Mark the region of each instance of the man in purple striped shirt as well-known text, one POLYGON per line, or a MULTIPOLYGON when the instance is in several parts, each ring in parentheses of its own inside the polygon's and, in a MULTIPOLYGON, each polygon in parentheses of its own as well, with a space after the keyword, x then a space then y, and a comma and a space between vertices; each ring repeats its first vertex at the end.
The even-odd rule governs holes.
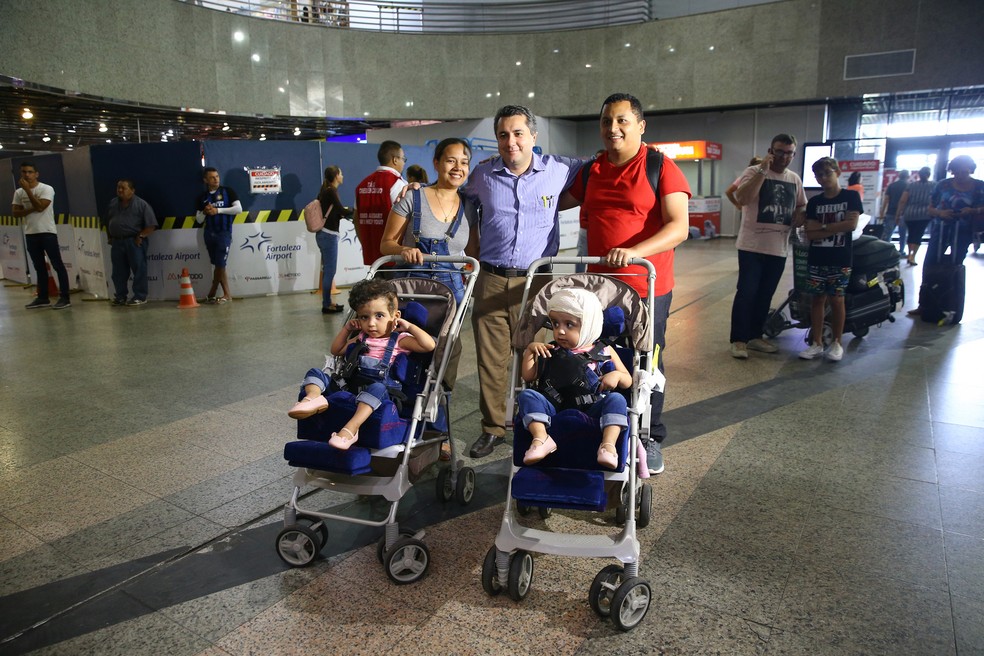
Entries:
POLYGON ((538 155, 533 152, 537 134, 535 117, 525 106, 504 106, 493 119, 500 157, 477 165, 472 170, 465 193, 481 205, 480 252, 481 269, 474 292, 475 303, 472 320, 475 337, 479 379, 482 432, 470 449, 470 457, 479 458, 491 454, 495 446, 504 442, 506 397, 508 384, 512 332, 518 322, 527 268, 537 258, 556 255, 559 247, 559 200, 583 164, 582 160, 556 156, 538 155))

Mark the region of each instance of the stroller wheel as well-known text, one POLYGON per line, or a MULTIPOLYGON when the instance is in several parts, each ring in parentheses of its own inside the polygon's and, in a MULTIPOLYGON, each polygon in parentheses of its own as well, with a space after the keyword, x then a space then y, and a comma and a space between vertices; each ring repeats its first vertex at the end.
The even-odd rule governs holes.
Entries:
POLYGON ((615 519, 616 524, 620 526, 625 524, 627 517, 627 512, 626 505, 624 502, 619 504, 616 508, 615 519))
POLYGON ((384 555, 384 566, 387 574, 393 582, 401 585, 415 582, 425 575, 429 566, 429 550, 423 542, 417 539, 404 537, 398 540, 384 555))
POLYGON ((531 585, 533 573, 533 561, 532 556, 529 552, 522 550, 517 550, 510 562, 508 581, 508 591, 511 598, 517 602, 523 600, 527 595, 531 585))
POLYGON ((496 562, 497 551, 494 544, 486 554, 483 564, 482 571, 482 586, 485 592, 491 596, 495 596, 501 593, 502 589, 498 577, 496 562))
POLYGON ((865 337, 869 333, 870 327, 868 326, 857 327, 854 331, 852 331, 855 336, 861 338, 865 337))
POLYGON ((589 604, 594 612, 605 619, 611 615, 611 604, 614 593, 623 580, 624 568, 619 565, 608 565, 597 574, 592 583, 589 590, 589 604))
POLYGON ((475 472, 473 468, 469 467, 464 467, 458 472, 456 489, 455 490, 455 496, 458 503, 462 505, 466 505, 470 503, 473 497, 475 486, 475 472))
POLYGON ((436 481, 437 489, 437 496, 440 501, 445 503, 451 500, 455 493, 455 490, 452 481, 451 471, 449 467, 443 467, 439 469, 436 481))
POLYGON ((277 537, 276 544, 278 554, 283 561, 293 567, 303 567, 311 564, 320 550, 318 535, 308 527, 301 525, 295 525, 282 529, 277 537))
MULTIPOLYGON (((385 551, 385 543, 386 537, 384 533, 377 542, 377 558, 380 563, 384 563, 385 551)), ((413 532, 401 531, 400 534, 400 538, 411 538, 415 535, 413 532)))
POLYGON ((307 527, 316 534, 319 539, 319 552, 326 545, 329 537, 329 533, 324 519, 302 516, 296 518, 296 524, 307 527))
POLYGON ((540 518, 544 520, 548 518, 552 515, 552 508, 541 506, 537 508, 540 518))
POLYGON ((525 517, 529 515, 532 509, 532 507, 521 502, 517 501, 516 506, 517 512, 520 516, 525 517))
POLYGON ((614 624, 619 630, 628 631, 636 627, 644 618, 648 611, 652 596, 650 584, 643 579, 634 576, 623 582, 615 591, 611 601, 611 616, 614 624))
POLYGON ((651 514, 653 494, 652 486, 643 484, 641 487, 639 512, 637 524, 638 528, 644 528, 649 525, 651 518, 651 514))

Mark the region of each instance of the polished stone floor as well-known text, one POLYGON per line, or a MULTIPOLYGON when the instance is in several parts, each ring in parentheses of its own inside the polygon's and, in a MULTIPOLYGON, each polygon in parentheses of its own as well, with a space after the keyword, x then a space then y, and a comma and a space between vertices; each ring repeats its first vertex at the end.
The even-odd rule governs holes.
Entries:
MULTIPOLYGON (((984 258, 968 257, 968 308, 962 325, 938 328, 904 316, 847 342, 843 362, 802 361, 803 330, 791 329, 779 335, 780 352, 739 361, 728 356, 728 326, 737 264, 733 240, 687 243, 678 250, 676 288, 667 344, 667 472, 648 480, 655 494, 653 522, 639 533, 642 575, 653 585, 653 605, 639 628, 623 634, 595 615, 586 601, 592 578, 608 561, 537 555, 531 591, 521 603, 484 594, 480 582, 481 560, 495 538, 504 507, 507 447, 476 463, 478 490, 470 506, 436 502, 432 471, 403 499, 398 516, 402 526, 425 531, 432 562, 428 575, 414 585, 394 586, 375 559, 379 531, 332 521, 329 543, 311 567, 290 570, 277 556, 274 543, 293 484, 281 450, 294 428, 286 413, 302 372, 322 358, 341 318, 321 315, 316 295, 241 299, 227 305, 178 310, 171 302, 124 309, 75 296, 70 311, 24 310, 31 292, 8 284, 0 298, 0 654, 240 655, 265 654, 984 654, 984 315, 984 258)), ((457 445, 465 451, 479 428, 471 329, 465 328, 462 366, 451 412, 457 445)), ((371 498, 317 490, 304 503, 357 517, 378 516, 384 505, 371 498)), ((612 515, 560 512, 530 525, 566 532, 615 532, 612 515)), ((921 271, 906 267, 907 309, 913 306, 921 271)), ((776 298, 791 287, 789 270, 776 298)))

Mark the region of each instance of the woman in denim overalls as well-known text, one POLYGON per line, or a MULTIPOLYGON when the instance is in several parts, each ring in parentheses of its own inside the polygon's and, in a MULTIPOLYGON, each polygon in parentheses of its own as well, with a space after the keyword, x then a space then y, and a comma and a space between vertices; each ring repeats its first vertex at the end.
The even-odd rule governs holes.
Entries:
POLYGON ((382 253, 388 255, 401 255, 407 264, 421 271, 405 274, 409 277, 425 277, 435 279, 447 285, 460 303, 464 292, 463 279, 455 265, 448 263, 423 263, 423 255, 459 255, 477 250, 477 232, 474 228, 477 216, 474 206, 467 202, 459 191, 466 182, 470 167, 471 150, 466 141, 458 138, 448 138, 437 144, 433 163, 437 173, 437 180, 434 185, 410 192, 395 204, 388 218, 380 247, 382 253))

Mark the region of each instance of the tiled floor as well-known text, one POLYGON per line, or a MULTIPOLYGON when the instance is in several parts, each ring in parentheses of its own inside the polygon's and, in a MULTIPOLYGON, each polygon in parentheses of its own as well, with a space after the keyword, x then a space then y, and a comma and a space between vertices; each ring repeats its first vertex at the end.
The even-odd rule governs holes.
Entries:
MULTIPOLYGON (((649 480, 655 494, 653 522, 639 533, 642 575, 654 588, 652 609, 637 630, 622 634, 591 612, 586 595, 594 575, 609 562, 537 555, 531 593, 521 604, 482 592, 481 561, 496 535, 504 506, 507 448, 478 463, 477 495, 469 508, 436 502, 432 472, 400 504, 401 526, 425 531, 432 558, 429 575, 411 586, 393 586, 376 560, 377 530, 332 522, 329 544, 311 568, 288 569, 273 548, 292 483, 281 449, 294 428, 285 413, 301 374, 321 357, 341 318, 318 314, 318 297, 305 294, 178 310, 171 302, 124 309, 75 297, 70 311, 25 311, 30 292, 12 285, 0 292, 0 653, 161 655, 340 654, 969 654, 984 653, 984 308, 984 258, 968 257, 968 310, 961 326, 938 328, 903 316, 849 342, 842 363, 799 361, 804 331, 788 330, 779 337, 781 353, 737 361, 728 356, 727 334, 736 270, 734 242, 692 242, 680 247, 667 353, 667 471, 649 480)), ((477 387, 470 326, 465 328, 463 359, 452 408, 455 435, 463 451, 478 432, 477 387)), ((564 532, 613 532, 612 516, 560 511, 529 523, 564 532)), ((385 510, 372 499, 319 490, 305 504, 362 517, 385 510)), ((918 288, 920 267, 904 270, 910 309, 918 288)), ((777 297, 783 297, 791 284, 788 271, 777 297)))

